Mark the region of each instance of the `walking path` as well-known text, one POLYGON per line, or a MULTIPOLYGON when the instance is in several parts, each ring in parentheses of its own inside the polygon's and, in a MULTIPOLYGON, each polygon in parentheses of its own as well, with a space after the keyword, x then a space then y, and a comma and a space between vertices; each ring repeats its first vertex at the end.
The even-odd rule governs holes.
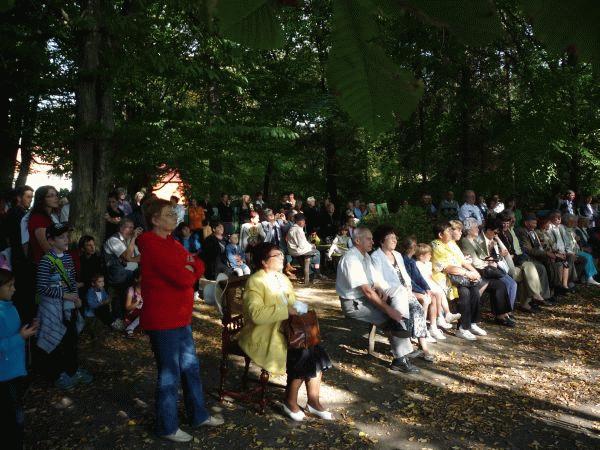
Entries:
MULTIPOLYGON (((490 335, 471 344, 450 335, 445 342, 432 345, 438 359, 435 365, 416 360, 422 372, 416 376, 388 372, 388 347, 383 336, 377 336, 376 357, 366 354, 369 326, 343 318, 332 283, 298 289, 299 298, 315 307, 319 313, 322 337, 336 367, 325 373, 321 397, 340 420, 332 423, 310 418, 302 423, 293 423, 284 417, 276 404, 261 417, 250 407, 237 403, 218 404, 214 393, 219 380, 220 342, 219 321, 214 311, 202 304, 196 307, 194 329, 208 401, 215 413, 222 413, 227 423, 220 429, 192 431, 194 442, 181 448, 243 449, 248 448, 354 448, 456 449, 461 448, 600 448, 600 289, 585 289, 534 316, 518 315, 518 328, 507 329, 483 322, 490 335)), ((179 448, 154 437, 152 430, 152 409, 155 374, 154 363, 145 335, 131 341, 110 333, 103 344, 94 347, 84 339, 81 348, 83 365, 95 375, 95 383, 68 394, 68 400, 42 380, 35 377, 26 402, 26 446, 40 448, 179 448)), ((272 397, 276 399, 283 394, 282 388, 272 388, 272 397)), ((231 371, 233 378, 242 371, 234 366, 231 371)), ((283 387, 285 377, 272 380, 283 387)))

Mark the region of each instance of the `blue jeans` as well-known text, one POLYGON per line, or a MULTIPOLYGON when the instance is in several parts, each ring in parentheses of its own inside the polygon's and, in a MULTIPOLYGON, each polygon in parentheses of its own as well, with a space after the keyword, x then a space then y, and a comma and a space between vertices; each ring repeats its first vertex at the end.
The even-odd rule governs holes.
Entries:
POLYGON ((169 435, 175 433, 179 427, 177 410, 178 392, 181 380, 183 389, 184 401, 187 417, 192 426, 198 425, 207 419, 209 415, 205 407, 203 389, 199 371, 200 367, 194 344, 191 325, 185 327, 163 330, 147 330, 156 361, 158 374, 155 396, 156 420, 156 431, 159 436, 169 435))

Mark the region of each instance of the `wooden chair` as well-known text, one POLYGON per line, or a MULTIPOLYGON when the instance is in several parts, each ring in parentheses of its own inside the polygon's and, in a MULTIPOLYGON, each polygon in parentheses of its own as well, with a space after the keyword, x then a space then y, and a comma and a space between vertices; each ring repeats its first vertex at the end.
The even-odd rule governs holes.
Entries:
POLYGON ((375 324, 371 324, 371 327, 368 338, 368 353, 369 355, 373 355, 375 354, 374 350, 377 331, 377 327, 375 324))
POLYGON ((223 314, 222 321, 222 358, 220 368, 220 377, 219 398, 221 402, 227 397, 246 402, 258 404, 260 413, 264 413, 267 402, 267 386, 271 374, 262 368, 258 386, 252 389, 247 389, 248 375, 251 360, 239 346, 235 337, 245 324, 242 313, 243 293, 248 276, 243 276, 219 282, 223 290, 222 305, 223 314), (242 390, 225 390, 225 383, 229 370, 229 358, 232 355, 244 357, 245 365, 242 380, 242 390))

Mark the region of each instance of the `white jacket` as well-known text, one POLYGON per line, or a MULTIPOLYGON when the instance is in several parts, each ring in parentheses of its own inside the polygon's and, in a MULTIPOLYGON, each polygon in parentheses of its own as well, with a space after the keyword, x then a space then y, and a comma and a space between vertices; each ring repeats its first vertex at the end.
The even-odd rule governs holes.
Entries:
POLYGON ((287 237, 288 251, 291 256, 298 256, 306 254, 314 250, 312 245, 307 239, 304 232, 303 228, 295 224, 288 232, 287 237))
POLYGON ((371 254, 371 258, 375 269, 380 275, 389 288, 384 290, 392 297, 398 296, 402 299, 396 299, 394 307, 399 310, 403 316, 409 317, 409 309, 408 302, 409 298, 413 296, 412 291, 411 279, 405 268, 402 256, 399 252, 393 250, 393 255, 407 286, 402 285, 399 279, 396 271, 382 250, 378 249, 371 254))

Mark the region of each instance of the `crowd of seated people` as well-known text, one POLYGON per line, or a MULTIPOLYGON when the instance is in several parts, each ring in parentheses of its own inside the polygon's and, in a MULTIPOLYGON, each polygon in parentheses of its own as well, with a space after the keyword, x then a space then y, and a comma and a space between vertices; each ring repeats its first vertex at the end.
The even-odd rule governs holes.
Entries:
MULTIPOLYGON (((435 363, 434 344, 452 335, 471 342, 489 334, 482 322, 482 305, 489 303, 493 323, 510 329, 518 325, 516 311, 534 315, 577 289, 577 285, 599 286, 597 264, 600 251, 598 212, 591 196, 585 196, 578 206, 574 191, 567 191, 550 211, 520 210, 514 197, 503 200, 497 193, 486 200, 471 190, 465 192, 462 206, 454 198, 454 191, 447 191, 438 205, 429 193, 421 196, 421 204, 432 225, 430 238, 421 243, 413 236, 399 236, 392 226, 381 225, 372 231, 365 227, 366 217, 383 214, 379 204, 355 199, 339 210, 330 199, 300 198, 290 192, 271 205, 261 194, 241 196, 236 203, 224 192, 214 206, 209 198, 190 200, 187 208, 176 195, 166 202, 140 190, 129 203, 124 188, 109 194, 104 218, 105 236, 84 236, 76 243, 70 243, 69 201, 62 201, 56 188, 45 185, 35 190, 25 185, 14 192, 1 214, 0 282, 6 294, 14 295, 14 303, 22 323, 33 324, 20 334, 28 337, 37 333, 37 356, 47 375, 60 390, 91 382, 91 375, 79 366, 77 356, 78 336, 83 326, 95 337, 102 328, 119 330, 131 338, 144 327, 143 310, 155 308, 158 297, 143 288, 158 280, 143 278, 143 249, 165 255, 164 266, 155 261, 153 271, 162 277, 161 286, 180 292, 184 304, 201 276, 213 281, 221 274, 232 276, 256 275, 251 286, 276 280, 289 302, 265 327, 252 311, 247 311, 249 325, 244 334, 250 343, 258 334, 277 328, 282 319, 300 312, 289 279, 302 278, 299 282, 317 282, 325 277, 324 265, 336 270, 336 288, 345 317, 380 326, 389 338, 393 358, 389 369, 410 374, 420 371, 410 360, 418 357, 428 363, 435 363), (181 269, 187 284, 180 287, 166 269, 171 258, 187 262, 181 269), (295 267, 306 261, 310 276, 297 277, 295 267), (144 291, 152 298, 142 299, 144 291)), ((309 394, 309 412, 328 421, 334 416, 319 402, 320 373, 331 365, 324 349, 316 348, 287 360, 289 380, 286 413, 295 420, 303 419, 296 393, 304 382, 309 394), (296 366, 307 357, 312 362, 309 368, 296 366)), ((282 373, 285 351, 263 357, 265 366, 282 373)), ((250 304, 267 303, 274 299, 249 295, 250 304)), ((154 348, 158 360, 170 350, 154 348)), ((158 342, 161 329, 148 329, 158 342)))

